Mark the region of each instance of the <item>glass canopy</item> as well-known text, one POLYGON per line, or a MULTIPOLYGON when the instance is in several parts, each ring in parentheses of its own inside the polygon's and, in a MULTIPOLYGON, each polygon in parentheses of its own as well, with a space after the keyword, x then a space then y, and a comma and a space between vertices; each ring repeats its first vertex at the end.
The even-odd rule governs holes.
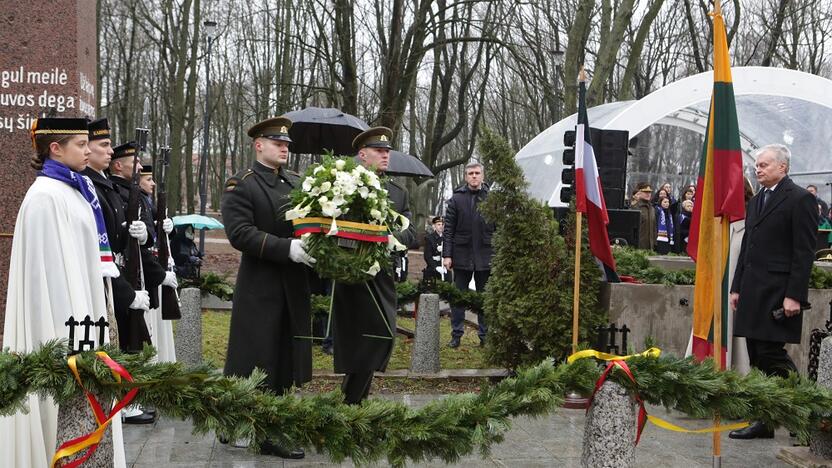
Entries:
MULTIPOLYGON (((741 141, 747 173, 753 182, 753 159, 751 155, 756 148, 772 143, 782 143, 790 148, 793 155, 790 172, 797 183, 803 185, 813 183, 819 187, 821 196, 830 200, 830 190, 826 183, 832 183, 832 156, 829 149, 832 138, 832 81, 813 75, 788 69, 755 67, 736 67, 732 69, 741 141)), ((713 83, 712 71, 686 78, 664 87, 637 101, 618 102, 601 105, 588 110, 589 123, 594 128, 630 131, 632 157, 628 160, 627 193, 631 192, 636 183, 643 181, 655 186, 670 182, 673 186, 674 196, 679 196, 677 188, 695 182, 713 83)), ((564 132, 575 127, 577 116, 573 114, 550 127, 533 139, 517 153, 516 160, 523 170, 528 181, 530 194, 552 206, 563 206, 559 199, 564 132)))

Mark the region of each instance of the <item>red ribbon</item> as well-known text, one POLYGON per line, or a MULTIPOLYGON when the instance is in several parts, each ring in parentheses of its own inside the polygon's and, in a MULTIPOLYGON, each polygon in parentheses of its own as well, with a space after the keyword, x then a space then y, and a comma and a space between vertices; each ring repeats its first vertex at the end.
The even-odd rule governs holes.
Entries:
MULTIPOLYGON (((118 412, 130 403, 138 391, 138 387, 131 389, 110 411, 107 416, 93 394, 85 389, 82 384, 77 369, 76 356, 70 356, 67 361, 76 380, 83 390, 98 423, 98 429, 86 435, 68 441, 59 446, 52 460, 52 467, 56 466, 59 459, 71 456, 87 448, 87 452, 81 457, 62 466, 68 468, 75 468, 82 464, 94 454, 98 446, 104 431, 118 412)), ((116 381, 120 382, 122 377, 130 383, 134 380, 126 369, 101 350, 95 355, 110 368, 116 381)))
MULTIPOLYGON (((631 371, 625 361, 621 360, 617 360, 609 362, 605 370, 596 382, 593 392, 589 399, 587 410, 588 412, 596 393, 598 392, 607 379, 612 370, 616 367, 622 370, 627 377, 635 384, 637 383, 631 371)), ((639 406, 637 425, 637 434, 635 444, 637 446, 640 440, 641 435, 647 420, 647 413, 642 399, 636 393, 635 398, 639 406)))

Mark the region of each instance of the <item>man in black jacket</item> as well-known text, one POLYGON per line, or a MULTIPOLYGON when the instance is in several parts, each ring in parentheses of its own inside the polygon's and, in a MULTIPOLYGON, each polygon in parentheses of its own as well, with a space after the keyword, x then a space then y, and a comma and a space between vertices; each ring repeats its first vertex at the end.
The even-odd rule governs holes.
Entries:
MULTIPOLYGON (((798 370, 784 348, 785 343, 801 343, 802 309, 808 306, 808 286, 813 263, 818 214, 815 196, 795 184, 788 176, 790 153, 787 147, 776 144, 762 147, 756 154, 756 175, 762 189, 748 202, 745 223, 745 232, 731 288, 730 305, 736 311, 734 334, 746 338, 750 364, 769 375, 785 376, 798 370)), ((756 422, 747 428, 731 432, 728 437, 736 439, 773 438, 774 431, 760 422, 756 422)))
MULTIPOLYGON (((466 291, 473 276, 477 291, 483 291, 489 277, 493 252, 491 242, 494 229, 494 225, 485 221, 479 211, 479 206, 488 196, 488 186, 483 183, 484 171, 482 164, 474 162, 465 166, 465 185, 456 189, 447 204, 445 219, 443 250, 443 263, 446 269, 453 269, 454 282, 458 289, 466 291)), ((464 319, 465 309, 461 307, 452 307, 452 338, 448 347, 457 348, 464 332, 464 319)), ((482 311, 477 311, 479 330, 480 346, 484 346, 487 329, 485 318, 482 311)))
MULTIPOLYGON (((237 173, 226 181, 221 201, 221 210, 227 236, 231 245, 242 253, 234 294, 226 362, 224 375, 248 377, 256 367, 266 372, 265 385, 276 394, 282 395, 294 385, 299 386, 311 380, 312 368, 310 290, 306 267, 316 261, 305 252, 302 240, 295 238, 292 223, 285 219, 285 213, 290 206, 289 194, 298 184, 299 175, 287 170, 290 118, 276 117, 257 123, 247 131, 252 140, 256 159, 251 168, 237 173)), ((272 440, 260 445, 262 453, 293 459, 304 458, 304 450, 284 447, 272 440)))

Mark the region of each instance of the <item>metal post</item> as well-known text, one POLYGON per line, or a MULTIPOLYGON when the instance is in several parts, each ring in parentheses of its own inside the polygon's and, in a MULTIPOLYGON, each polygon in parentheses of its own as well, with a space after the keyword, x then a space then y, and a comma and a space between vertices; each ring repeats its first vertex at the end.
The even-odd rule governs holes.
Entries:
MULTIPOLYGON (((206 82, 205 105, 203 133, 204 131, 203 145, 199 171, 199 181, 200 215, 206 215, 208 149, 210 136, 210 61, 212 45, 212 36, 209 34, 207 38, 207 49, 206 64, 205 68, 206 72, 206 82)), ((204 256, 205 250, 205 229, 200 229, 200 233, 199 238, 200 242, 199 249, 201 256, 204 256)))

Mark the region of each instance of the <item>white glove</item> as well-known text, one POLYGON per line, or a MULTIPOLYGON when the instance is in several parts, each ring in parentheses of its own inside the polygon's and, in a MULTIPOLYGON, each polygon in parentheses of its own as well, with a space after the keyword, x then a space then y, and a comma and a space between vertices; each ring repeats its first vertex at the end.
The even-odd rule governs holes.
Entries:
POLYGON ((317 260, 306 253, 304 244, 302 240, 298 239, 292 239, 290 244, 289 255, 290 260, 296 263, 302 263, 307 265, 311 267, 317 260))
POLYGON ((128 230, 130 236, 138 240, 140 244, 144 244, 147 240, 148 235, 146 225, 141 221, 136 220, 132 222, 129 227, 128 230))
POLYGON ((135 297, 133 301, 129 307, 131 309, 148 311, 150 306, 149 297, 149 292, 142 290, 136 290, 135 293, 135 297))
POLYGON ((174 227, 172 220, 169 218, 165 218, 163 221, 162 225, 163 229, 166 234, 170 234, 173 231, 174 227))
POLYGON ((178 287, 178 283, 177 278, 175 273, 169 271, 165 273, 165 277, 161 284, 164 286, 168 286, 172 288, 176 288, 178 287))
POLYGON ((173 270, 175 267, 175 262, 172 256, 169 256, 168 259, 168 266, 167 264, 168 269, 173 270))

